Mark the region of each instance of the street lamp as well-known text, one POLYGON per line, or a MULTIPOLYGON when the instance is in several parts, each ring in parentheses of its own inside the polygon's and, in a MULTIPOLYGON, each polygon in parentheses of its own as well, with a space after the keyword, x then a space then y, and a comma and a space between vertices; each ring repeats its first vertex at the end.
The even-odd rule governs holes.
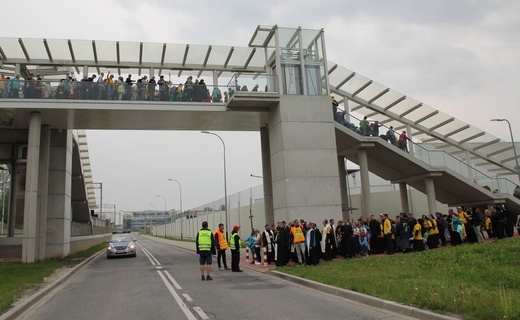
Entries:
POLYGON ((201 133, 214 135, 220 139, 222 143, 223 147, 224 168, 224 181, 225 201, 225 215, 226 233, 226 237, 228 240, 228 231, 229 227, 228 214, 227 193, 227 185, 226 164, 226 155, 225 144, 222 138, 217 134, 212 132, 206 131, 201 131, 201 133))
POLYGON ((512 131, 510 122, 506 119, 492 119, 489 121, 497 121, 502 122, 504 121, 508 123, 508 125, 510 133, 513 150, 516 166, 516 170, 518 175, 519 181, 520 184, 520 168, 518 162, 518 158, 517 156, 515 144, 512 131))
MULTIPOLYGON (((2 181, 1 180, 2 191, 1 189, 2 201, 1 219, 0 230, 0 235, 3 235, 4 231, 4 224, 5 204, 5 185, 6 183, 5 174, 3 174, 1 175, 2 181)), ((4 171, 9 172, 9 170, 5 168, 1 167, 0 166, 0 170, 4 171)))
POLYGON ((165 206, 164 204, 165 210, 165 215, 167 212, 167 208, 166 201, 165 197, 161 195, 157 195, 157 197, 159 197, 163 198, 164 202, 165 206))
POLYGON ((169 181, 176 182, 179 186, 179 190, 180 204, 181 222, 181 241, 183 238, 183 223, 182 218, 183 214, 182 205, 182 187, 179 181, 178 181, 174 179, 166 179, 169 181))

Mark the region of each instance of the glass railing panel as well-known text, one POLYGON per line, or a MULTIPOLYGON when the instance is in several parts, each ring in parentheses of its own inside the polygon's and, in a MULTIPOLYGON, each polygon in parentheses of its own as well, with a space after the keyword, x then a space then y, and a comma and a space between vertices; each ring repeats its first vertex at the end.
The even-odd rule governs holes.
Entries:
POLYGON ((232 88, 236 91, 242 91, 264 93, 277 93, 277 79, 276 75, 258 74, 249 74, 237 73, 232 77, 227 86, 232 88))

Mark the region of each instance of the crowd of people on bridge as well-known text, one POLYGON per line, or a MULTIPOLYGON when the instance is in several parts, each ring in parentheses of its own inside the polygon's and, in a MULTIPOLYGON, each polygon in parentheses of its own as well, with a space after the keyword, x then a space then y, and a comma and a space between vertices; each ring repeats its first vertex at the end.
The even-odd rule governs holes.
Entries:
MULTIPOLYGON (((333 219, 324 219, 319 227, 315 222, 295 220, 287 224, 284 220, 274 225, 266 225, 264 230, 253 229, 251 233, 244 241, 253 254, 251 263, 258 264, 268 263, 283 266, 288 264, 307 265, 316 265, 321 261, 326 261, 341 257, 348 259, 363 258, 376 254, 392 255, 397 252, 405 253, 436 249, 442 246, 479 243, 492 239, 501 239, 514 236, 515 230, 520 234, 520 218, 504 205, 487 208, 482 212, 480 208, 465 208, 459 205, 455 211, 450 209, 444 214, 439 212, 415 218, 413 214, 401 213, 393 218, 383 213, 377 217, 373 215, 366 220, 360 217, 356 222, 346 218, 337 222, 333 219), (267 262, 263 260, 262 250, 266 252, 267 262)), ((240 271, 239 263, 240 239, 238 232, 241 226, 235 225, 228 244, 224 230, 224 225, 220 224, 219 229, 214 232, 214 252, 218 253, 217 262, 220 270, 228 270, 225 251, 230 247, 232 254, 232 271, 240 271)))
POLYGON ((379 137, 404 151, 408 152, 408 141, 412 141, 405 131, 403 131, 399 134, 395 132, 393 126, 390 126, 385 134, 380 134, 380 129, 383 125, 376 120, 372 122, 369 122, 366 116, 361 120, 359 122, 359 126, 357 126, 353 123, 348 121, 346 116, 346 112, 338 109, 339 104, 333 95, 331 99, 332 101, 333 117, 335 121, 343 125, 349 129, 363 136, 379 137))
MULTIPOLYGON (((46 99, 51 98, 55 99, 110 100, 153 101, 213 102, 228 102, 236 90, 247 91, 247 85, 235 88, 228 87, 223 93, 217 86, 210 90, 203 79, 195 79, 191 76, 187 77, 186 82, 175 85, 165 79, 163 75, 157 77, 144 75, 135 80, 130 73, 125 79, 122 75, 116 76, 109 73, 105 76, 104 72, 98 75, 94 74, 90 76, 84 75, 80 81, 71 76, 61 79, 57 85, 51 86, 51 81, 43 81, 42 78, 37 78, 32 74, 25 80, 18 74, 12 78, 0 74, 0 98, 13 98, 46 99)), ((258 91, 258 84, 252 90, 258 91)))

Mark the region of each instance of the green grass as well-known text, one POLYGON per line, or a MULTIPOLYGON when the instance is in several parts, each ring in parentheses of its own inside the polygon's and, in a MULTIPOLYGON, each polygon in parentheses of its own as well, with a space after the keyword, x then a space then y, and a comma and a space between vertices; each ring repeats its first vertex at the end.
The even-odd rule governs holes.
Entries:
POLYGON ((520 319, 520 237, 496 241, 434 250, 417 253, 361 259, 323 262, 314 267, 283 267, 276 270, 323 283, 407 304, 441 313, 454 314, 465 319, 520 319))
POLYGON ((0 290, 0 315, 12 306, 14 302, 22 296, 28 289, 37 289, 42 285, 44 278, 49 276, 56 270, 63 267, 72 267, 106 247, 106 243, 101 243, 84 251, 73 254, 61 259, 49 259, 45 261, 29 264, 14 262, 10 262, 0 263, 0 277, 1 281, 0 290))

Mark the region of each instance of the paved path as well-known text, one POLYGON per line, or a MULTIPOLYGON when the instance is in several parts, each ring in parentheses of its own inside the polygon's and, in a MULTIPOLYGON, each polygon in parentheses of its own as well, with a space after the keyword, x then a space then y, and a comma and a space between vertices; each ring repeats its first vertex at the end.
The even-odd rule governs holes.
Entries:
POLYGON ((277 318, 290 319, 412 319, 400 314, 372 307, 306 287, 306 283, 297 279, 283 280, 254 270, 262 271, 268 268, 246 265, 243 273, 235 273, 228 271, 213 271, 214 281, 201 281, 198 268, 198 257, 194 252, 194 243, 175 241, 142 236, 138 236, 139 249, 137 258, 124 258, 107 260, 104 255, 100 255, 78 271, 54 291, 28 310, 20 319, 72 319, 76 320, 107 319, 269 319, 277 318))

